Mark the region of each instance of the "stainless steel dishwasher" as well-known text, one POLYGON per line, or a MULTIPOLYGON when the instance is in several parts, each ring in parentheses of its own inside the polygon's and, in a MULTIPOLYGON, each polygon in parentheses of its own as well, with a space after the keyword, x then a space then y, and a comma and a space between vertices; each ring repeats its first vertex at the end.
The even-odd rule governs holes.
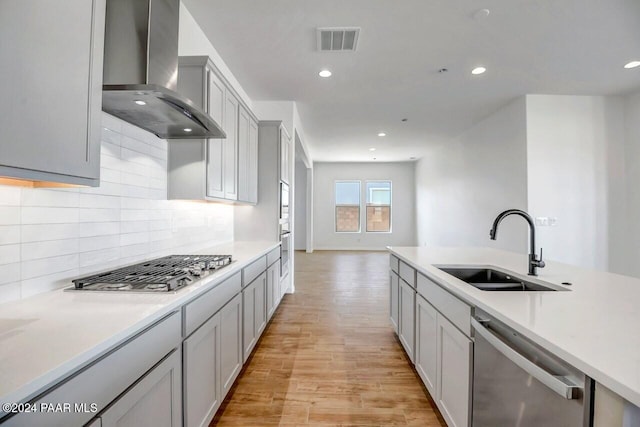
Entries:
POLYGON ((590 378, 511 329, 478 310, 472 321, 474 332, 474 358, 472 427, 592 427, 593 401, 593 382, 590 378))

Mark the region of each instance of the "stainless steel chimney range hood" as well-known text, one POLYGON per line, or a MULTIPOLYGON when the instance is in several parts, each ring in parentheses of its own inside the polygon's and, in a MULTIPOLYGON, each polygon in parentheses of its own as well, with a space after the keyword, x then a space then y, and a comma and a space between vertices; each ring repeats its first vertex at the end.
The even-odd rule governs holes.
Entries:
POLYGON ((103 111, 151 132, 163 139, 183 139, 226 138, 225 133, 217 123, 190 100, 176 92, 178 71, 178 33, 180 0, 107 0, 104 60, 103 91, 103 111))

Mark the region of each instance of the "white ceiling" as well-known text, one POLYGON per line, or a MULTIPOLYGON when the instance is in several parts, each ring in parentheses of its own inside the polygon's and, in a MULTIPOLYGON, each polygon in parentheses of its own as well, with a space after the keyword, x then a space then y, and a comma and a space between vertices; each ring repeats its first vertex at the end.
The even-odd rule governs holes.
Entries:
POLYGON ((412 156, 420 157, 428 144, 457 135, 510 100, 527 93, 588 95, 625 93, 640 88, 640 68, 625 70, 624 64, 640 57, 640 0, 238 0, 183 0, 247 93, 253 100, 292 100, 297 102, 313 159, 317 161, 366 161, 375 156, 380 161, 408 160, 412 156), (361 32, 357 52, 320 52, 316 50, 316 29, 320 26, 359 26, 361 32), (490 8, 491 14, 484 20, 473 19, 474 11, 490 8), (484 75, 472 76, 469 71, 477 65, 484 65, 488 70, 484 75), (326 67, 334 73, 328 80, 318 77, 319 70, 326 67), (445 66, 450 72, 441 75, 436 71, 445 66), (385 138, 376 137, 379 130, 388 133, 385 138))

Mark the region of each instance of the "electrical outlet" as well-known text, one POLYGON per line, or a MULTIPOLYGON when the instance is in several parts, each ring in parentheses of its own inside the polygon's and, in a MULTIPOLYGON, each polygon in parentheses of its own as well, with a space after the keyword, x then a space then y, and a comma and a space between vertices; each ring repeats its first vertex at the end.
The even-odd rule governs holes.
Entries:
POLYGON ((535 220, 535 224, 542 227, 549 226, 555 226, 557 223, 557 217, 536 217, 535 220))

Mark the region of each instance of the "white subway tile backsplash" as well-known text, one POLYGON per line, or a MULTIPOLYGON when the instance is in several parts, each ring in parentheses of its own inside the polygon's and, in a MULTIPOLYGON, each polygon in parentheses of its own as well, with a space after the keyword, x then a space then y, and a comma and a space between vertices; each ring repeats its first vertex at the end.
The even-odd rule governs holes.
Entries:
POLYGON ((4 245, 0 246, 0 265, 4 265, 12 263, 20 262, 20 252, 21 244, 12 244, 10 245, 4 245))
POLYGON ((20 212, 21 208, 18 206, 0 206, 0 225, 5 225, 20 224, 20 212))
POLYGON ((21 278, 20 273, 21 264, 16 262, 17 263, 12 263, 8 264, 0 265, 0 285, 3 285, 11 283, 20 281, 21 278))
POLYGON ((4 245, 20 243, 21 239, 20 234, 20 225, 10 225, 8 226, 0 226, 0 245, 4 245))
POLYGON ((103 114, 100 188, 40 189, 0 186, 0 303, 14 300, 49 290, 72 285, 71 280, 77 277, 172 253, 193 253, 205 247, 233 240, 233 207, 225 205, 166 200, 168 142, 107 114, 103 114))
POLYGON ((78 237, 82 238, 109 235, 118 235, 121 231, 122 224, 118 220, 113 222, 85 222, 78 224, 78 237))
POLYGON ((21 201, 21 192, 19 187, 0 186, 0 206, 19 206, 21 201))
POLYGON ((78 237, 79 233, 78 232, 79 228, 77 223, 71 223, 67 224, 39 224, 25 225, 21 226, 21 239, 22 243, 38 242, 43 241, 67 239, 78 237))
POLYGON ((31 243, 23 243, 21 246, 21 262, 36 259, 53 257, 68 254, 77 253, 79 248, 78 243, 78 239, 65 239, 63 240, 56 240, 31 243))
POLYGON ((98 208, 97 209, 91 208, 79 208, 79 222, 112 222, 120 220, 120 209, 98 208))
POLYGON ((79 253, 73 253, 73 254, 37 259, 29 261, 23 261, 21 264, 21 279, 23 280, 50 275, 50 274, 72 270, 78 266, 79 258, 79 253))
MULTIPOLYGON (((64 207, 69 208, 78 206, 79 194, 76 189, 64 192, 50 189, 29 189, 29 191, 23 191, 22 196, 21 203, 23 207, 64 207)), ((23 216, 25 212, 23 208, 23 216)))
POLYGON ((21 224, 44 224, 67 223, 71 223, 78 222, 79 214, 79 209, 72 207, 31 207, 25 206, 21 208, 21 224))

